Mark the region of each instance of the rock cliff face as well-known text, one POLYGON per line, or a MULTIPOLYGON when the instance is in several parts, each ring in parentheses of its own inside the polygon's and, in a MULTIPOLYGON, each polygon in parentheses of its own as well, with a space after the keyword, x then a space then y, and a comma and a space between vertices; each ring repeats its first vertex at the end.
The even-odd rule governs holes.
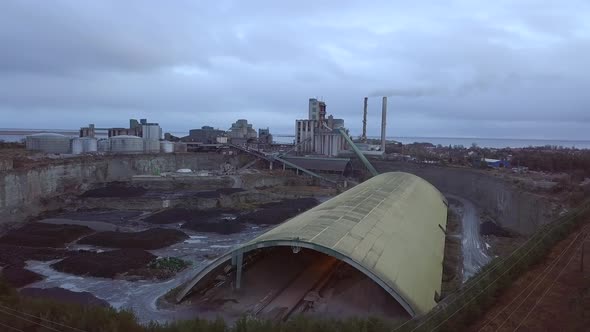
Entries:
POLYGON ((79 158, 63 160, 36 168, 28 169, 16 169, 0 171, 0 224, 22 221, 26 218, 54 208, 59 208, 58 203, 53 199, 68 194, 78 194, 88 189, 95 184, 116 181, 129 181, 133 175, 144 174, 158 174, 162 172, 168 172, 183 168, 198 170, 218 170, 221 164, 227 161, 234 162, 225 156, 218 154, 172 154, 150 155, 116 156, 106 156, 102 158, 79 158))
POLYGON ((483 212, 489 215, 504 227, 524 235, 532 234, 542 225, 547 223, 556 218, 555 206, 546 195, 535 193, 521 188, 508 180, 491 175, 484 171, 467 169, 461 169, 422 165, 403 162, 376 162, 375 166, 380 172, 391 171, 402 171, 411 173, 421 177, 428 181, 444 193, 456 195, 470 200, 483 212))

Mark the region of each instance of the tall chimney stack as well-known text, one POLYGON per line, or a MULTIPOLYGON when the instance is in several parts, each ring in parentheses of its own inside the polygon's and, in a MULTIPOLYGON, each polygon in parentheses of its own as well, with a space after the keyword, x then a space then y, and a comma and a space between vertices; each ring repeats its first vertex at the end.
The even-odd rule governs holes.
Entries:
POLYGON ((382 117, 381 138, 381 151, 383 152, 385 151, 386 139, 386 128, 387 108, 387 97, 384 96, 382 102, 382 117))
POLYGON ((364 100, 364 107, 363 120, 363 124, 361 140, 364 143, 368 142, 367 141, 366 131, 367 119, 368 98, 369 97, 365 97, 364 100))

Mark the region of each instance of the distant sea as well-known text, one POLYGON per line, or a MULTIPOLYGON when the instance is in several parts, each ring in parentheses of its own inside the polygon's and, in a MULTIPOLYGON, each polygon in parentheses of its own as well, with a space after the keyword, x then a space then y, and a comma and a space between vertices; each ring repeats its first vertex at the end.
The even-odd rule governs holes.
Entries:
MULTIPOLYGON (((540 139, 523 139, 501 138, 469 138, 447 137, 387 137, 388 140, 394 140, 406 144, 418 142, 423 143, 431 143, 435 145, 451 146, 460 145, 469 147, 474 143, 480 147, 495 148, 503 148, 508 147, 515 148, 545 146, 561 146, 565 148, 590 149, 590 140, 562 140, 540 139)), ((0 128, 0 140, 11 142, 17 142, 22 140, 28 135, 36 133, 46 132, 59 133, 67 136, 78 137, 78 130, 56 129, 4 129, 0 128)), ((294 137, 286 135, 283 137, 278 137, 281 135, 275 135, 274 140, 278 143, 293 143, 294 137)), ((187 133, 172 133, 181 137, 187 135, 187 133)), ((375 136, 370 136, 371 139, 378 139, 381 137, 375 136)))
MULTIPOLYGON (((474 142, 478 147, 495 148, 504 148, 508 147, 513 148, 536 147, 541 146, 560 146, 565 148, 590 149, 590 140, 561 140, 539 139, 522 139, 500 138, 464 138, 442 137, 388 137, 387 140, 394 140, 406 144, 418 142, 425 142, 437 145, 450 146, 461 145, 465 147, 470 147, 474 142)), ((375 139, 380 137, 371 137, 375 139)))

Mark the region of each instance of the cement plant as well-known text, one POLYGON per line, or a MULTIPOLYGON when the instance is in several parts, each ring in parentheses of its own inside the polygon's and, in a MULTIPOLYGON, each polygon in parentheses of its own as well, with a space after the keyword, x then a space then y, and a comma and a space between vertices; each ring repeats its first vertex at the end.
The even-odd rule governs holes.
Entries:
MULTIPOLYGON (((552 304, 543 291, 558 283, 562 293, 549 293, 549 298, 568 297, 572 307, 583 311, 585 300, 576 289, 588 286, 589 245, 582 246, 588 234, 590 180, 588 151, 553 147, 491 149, 477 146, 437 146, 426 143, 403 144, 386 139, 387 121, 395 121, 395 101, 379 96, 380 108, 369 109, 367 97, 358 102, 358 120, 363 132, 353 134, 336 112, 330 113, 327 101, 312 98, 301 103, 302 119, 293 120, 292 143, 277 143, 270 128, 257 128, 244 118, 222 129, 204 124, 182 136, 167 133, 158 123, 131 119, 128 127, 99 127, 87 124, 76 133, 40 132, 26 135, 22 143, 2 143, 0 158, 0 261, 3 283, 17 290, 19 298, 48 300, 84 308, 109 308, 134 314, 133 330, 156 324, 171 324, 198 319, 204 332, 221 320, 228 326, 250 326, 253 331, 303 319, 317 330, 324 329, 306 321, 376 319, 384 330, 497 330, 508 320, 524 316, 532 305, 550 309, 552 304), (367 138, 367 121, 381 124, 381 139, 367 138)), ((58 332, 69 328, 34 317, 28 318, 58 332)), ((574 319, 574 311, 561 313, 563 320, 574 319)))

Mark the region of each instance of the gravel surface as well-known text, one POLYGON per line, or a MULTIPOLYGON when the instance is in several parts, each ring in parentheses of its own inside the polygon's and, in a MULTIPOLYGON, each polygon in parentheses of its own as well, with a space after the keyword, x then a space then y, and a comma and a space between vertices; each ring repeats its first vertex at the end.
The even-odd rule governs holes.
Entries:
POLYGON ((116 232, 111 231, 96 233, 86 237, 77 242, 80 244, 86 244, 104 247, 117 248, 159 249, 162 248, 167 247, 175 243, 183 241, 189 238, 184 232, 172 229, 153 228, 144 231, 136 232, 116 232))
POLYGON ((0 244, 6 244, 22 246, 37 247, 49 247, 60 248, 84 235, 94 232, 89 227, 74 225, 52 224, 34 222, 30 222, 18 229, 12 230, 0 238, 0 244))

